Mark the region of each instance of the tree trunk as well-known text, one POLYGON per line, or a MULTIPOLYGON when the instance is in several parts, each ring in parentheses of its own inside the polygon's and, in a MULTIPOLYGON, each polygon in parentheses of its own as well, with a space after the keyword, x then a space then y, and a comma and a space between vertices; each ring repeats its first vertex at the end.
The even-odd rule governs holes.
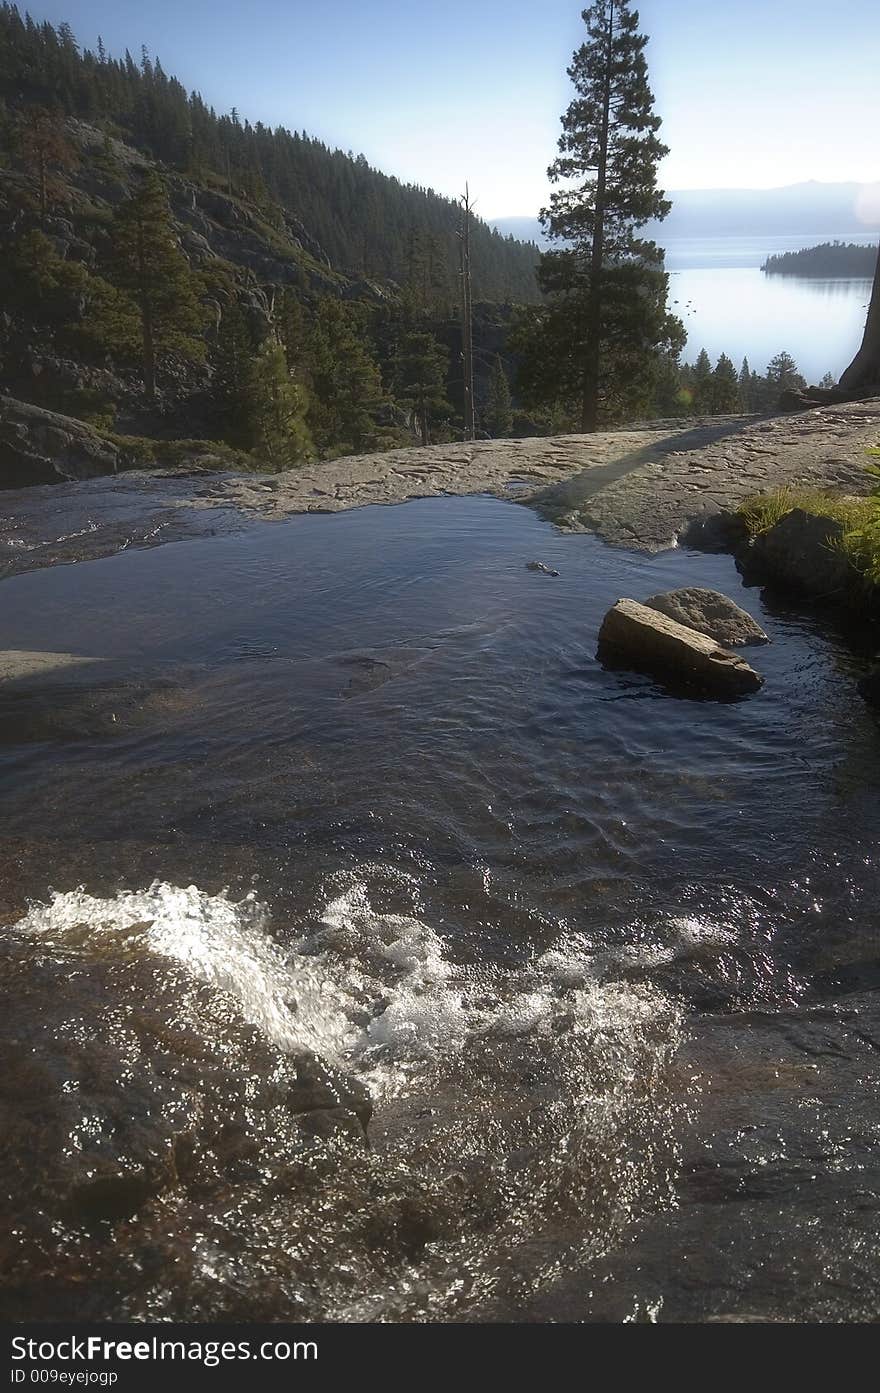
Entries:
POLYGON ((880 391, 880 249, 878 249, 878 258, 862 344, 854 359, 841 376, 839 384, 840 388, 848 392, 865 392, 880 391))
POLYGON ((597 431, 599 407, 599 384, 601 364, 600 343, 600 328, 602 305, 601 278, 604 255, 604 222, 610 118, 614 24, 614 2, 609 11, 606 68, 604 80, 602 121, 597 175, 595 219, 591 254, 589 299, 587 318, 587 340, 584 367, 581 418, 581 429, 584 434, 597 431))
POLYGON ((47 188, 46 157, 45 150, 41 148, 39 154, 39 180, 40 196, 41 226, 45 226, 47 207, 47 188))

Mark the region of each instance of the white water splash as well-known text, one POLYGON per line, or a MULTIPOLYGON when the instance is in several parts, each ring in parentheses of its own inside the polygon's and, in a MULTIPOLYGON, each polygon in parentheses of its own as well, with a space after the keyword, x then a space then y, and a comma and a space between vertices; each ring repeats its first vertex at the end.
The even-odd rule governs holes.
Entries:
POLYGON ((33 905, 15 929, 61 952, 87 958, 111 951, 162 957, 181 965, 193 977, 233 997, 243 1018, 284 1049, 307 1048, 335 1056, 346 1049, 350 1029, 344 999, 324 977, 317 962, 296 961, 292 968, 266 931, 266 914, 252 894, 235 903, 224 894, 209 895, 194 886, 183 888, 156 881, 144 891, 121 891, 111 898, 96 898, 81 890, 53 894, 46 905, 33 905))
POLYGON ((442 938, 416 915, 380 914, 372 908, 365 879, 354 874, 328 901, 312 930, 285 950, 269 935, 267 913, 252 894, 237 902, 227 896, 156 882, 144 891, 121 891, 111 898, 98 898, 79 891, 53 894, 47 904, 33 905, 15 930, 61 953, 87 958, 108 952, 163 957, 183 967, 192 977, 230 996, 239 1014, 283 1050, 309 1049, 337 1064, 360 1073, 379 1097, 399 1094, 426 1069, 461 1056, 468 1047, 521 1040, 556 1042, 562 1029, 572 1041, 589 1035, 596 1051, 615 1060, 622 1081, 645 1052, 645 1035, 657 1025, 658 995, 619 982, 599 983, 596 960, 571 938, 515 970, 488 966, 456 966, 445 956, 442 938))
MULTIPOLYGON (((668 1202, 672 1114, 666 1078, 680 1036, 680 1014, 665 995, 640 984, 600 979, 587 944, 564 930, 553 948, 514 967, 454 962, 438 932, 425 922, 416 883, 385 868, 364 867, 337 882, 305 934, 284 947, 269 934, 268 915, 252 894, 241 900, 161 883, 101 899, 76 890, 33 906, 12 932, 64 962, 163 958, 219 992, 233 1011, 284 1051, 307 1048, 364 1080, 378 1109, 375 1149, 352 1170, 340 1164, 318 1210, 303 1209, 285 1238, 285 1257, 308 1251, 309 1235, 333 1222, 332 1184, 338 1186, 342 1220, 354 1201, 394 1229, 399 1222, 395 1185, 404 1184, 430 1214, 440 1205, 446 1237, 420 1257, 417 1278, 406 1264, 377 1285, 373 1258, 351 1253, 349 1271, 361 1276, 337 1287, 335 1271, 323 1271, 322 1312, 329 1319, 443 1318, 478 1307, 510 1276, 511 1254, 523 1244, 529 1288, 558 1276, 560 1262, 601 1248, 645 1201, 668 1202), (413 913, 381 913, 372 905, 368 886, 387 885, 391 874, 395 903, 411 905, 413 913), (549 1223, 554 1237, 546 1252, 529 1244, 549 1223)), ((223 1284, 228 1263, 223 1241, 216 1250, 200 1241, 202 1277, 223 1284)), ((269 1224, 257 1251, 277 1241, 269 1224)), ((306 1284, 311 1294, 316 1274, 311 1259, 306 1284)))

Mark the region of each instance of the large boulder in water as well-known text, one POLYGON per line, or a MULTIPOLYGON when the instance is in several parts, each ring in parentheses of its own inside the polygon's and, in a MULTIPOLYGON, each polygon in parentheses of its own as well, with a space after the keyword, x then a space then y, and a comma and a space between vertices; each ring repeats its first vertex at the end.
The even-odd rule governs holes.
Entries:
POLYGON ((664 614, 678 623, 707 636, 723 646, 732 646, 769 642, 767 635, 753 617, 722 593, 709 589, 694 587, 686 587, 653 596, 644 602, 647 607, 664 614))
POLYGON ((659 678, 674 689, 680 688, 718 699, 734 697, 757 691, 764 679, 741 658, 721 647, 713 640, 655 610, 630 599, 620 599, 606 614, 599 635, 598 658, 607 666, 633 670, 659 678))

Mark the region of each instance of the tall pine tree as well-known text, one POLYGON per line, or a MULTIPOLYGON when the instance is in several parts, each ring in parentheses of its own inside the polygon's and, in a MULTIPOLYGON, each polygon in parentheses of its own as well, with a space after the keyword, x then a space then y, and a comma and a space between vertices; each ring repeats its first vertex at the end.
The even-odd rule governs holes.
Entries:
POLYGON ((751 388, 751 372, 748 358, 744 357, 738 379, 738 410, 742 413, 750 413, 753 409, 753 396, 751 388))
POLYGON ((253 452, 259 460, 277 471, 292 467, 311 457, 314 451, 306 420, 308 401, 305 389, 291 379, 283 347, 275 337, 271 336, 266 339, 249 367, 245 400, 245 407, 251 432, 251 444, 253 452))
POLYGON ((328 296, 318 301, 311 326, 298 356, 288 347, 309 388, 310 403, 308 421, 314 443, 322 458, 332 454, 358 453, 375 445, 377 436, 376 415, 383 400, 381 376, 365 335, 363 306, 346 303, 328 296))
POLYGON ((489 389, 485 416, 486 426, 490 435, 496 438, 508 436, 511 430, 513 417, 511 395, 507 376, 500 356, 496 356, 493 363, 489 381, 489 389))
POLYGON ((203 325, 204 316, 196 296, 194 280, 189 265, 176 240, 165 188, 159 175, 152 171, 145 176, 139 189, 115 211, 111 233, 111 262, 108 273, 111 280, 137 303, 141 321, 143 371, 145 395, 149 403, 155 399, 157 354, 164 351, 176 351, 197 362, 205 357, 205 344, 198 336, 203 325))
POLYGON ((540 327, 557 371, 578 400, 581 430, 596 430, 602 409, 620 396, 619 379, 640 377, 657 353, 683 344, 683 328, 666 310, 668 280, 663 270, 663 253, 654 243, 637 238, 636 231, 652 219, 663 219, 671 207, 657 186, 657 165, 667 151, 657 134, 660 125, 648 80, 645 56, 646 37, 638 32, 638 13, 630 10, 628 0, 598 0, 582 13, 588 38, 576 52, 568 70, 576 95, 563 118, 558 157, 548 172, 552 183, 560 185, 541 216, 550 239, 565 245, 542 256, 538 277, 552 304, 540 327))
POLYGON ((449 354, 430 332, 414 328, 403 335, 396 358, 394 386, 396 399, 408 408, 423 445, 430 444, 432 424, 450 414, 451 409, 445 393, 449 354))
POLYGON ((63 121, 58 114, 42 107, 35 107, 25 112, 20 125, 20 150, 26 164, 36 175, 39 195, 41 221, 45 224, 49 205, 63 195, 64 186, 58 175, 75 167, 79 157, 66 135, 63 121))
POLYGON ((726 354, 722 353, 719 357, 712 376, 711 387, 711 409, 713 414, 729 414, 737 411, 739 391, 739 378, 734 363, 726 354))

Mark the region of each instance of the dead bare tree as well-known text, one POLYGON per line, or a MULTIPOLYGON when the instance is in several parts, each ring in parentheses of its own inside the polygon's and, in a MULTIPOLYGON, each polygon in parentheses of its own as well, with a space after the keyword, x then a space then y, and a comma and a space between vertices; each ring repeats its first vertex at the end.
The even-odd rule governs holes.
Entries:
POLYGON ((470 255, 470 224, 473 207, 469 194, 468 185, 461 199, 462 215, 460 233, 460 260, 462 347, 464 378, 464 439, 475 440, 474 374, 473 369, 473 318, 470 255))

